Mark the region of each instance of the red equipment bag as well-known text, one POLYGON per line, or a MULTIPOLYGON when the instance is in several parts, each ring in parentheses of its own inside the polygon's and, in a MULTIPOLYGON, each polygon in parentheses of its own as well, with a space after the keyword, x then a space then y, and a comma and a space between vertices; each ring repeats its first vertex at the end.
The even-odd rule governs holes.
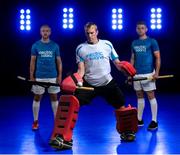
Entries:
POLYGON ((137 110, 135 107, 131 107, 130 104, 128 107, 121 109, 119 109, 115 110, 116 118, 117 121, 116 128, 119 133, 128 132, 128 131, 133 132, 137 132, 138 128, 137 110))
POLYGON ((79 102, 77 98, 75 96, 71 95, 62 95, 60 98, 59 104, 55 120, 54 124, 54 128, 51 136, 51 140, 55 138, 57 134, 58 135, 62 135, 65 141, 70 141, 72 139, 73 129, 75 127, 76 121, 78 117, 79 106, 79 102))

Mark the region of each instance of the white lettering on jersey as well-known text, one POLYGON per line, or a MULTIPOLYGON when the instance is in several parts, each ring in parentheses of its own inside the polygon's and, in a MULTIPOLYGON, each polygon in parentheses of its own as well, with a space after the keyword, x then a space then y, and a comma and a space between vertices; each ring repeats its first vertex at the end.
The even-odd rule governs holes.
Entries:
POLYGON ((52 57, 53 56, 53 52, 51 51, 39 51, 39 53, 41 56, 42 57, 52 57))
POLYGON ((136 52, 146 52, 146 46, 142 45, 140 46, 135 46, 134 48, 136 52))
POLYGON ((86 59, 91 60, 97 60, 105 58, 104 57, 102 52, 93 52, 95 53, 91 53, 86 55, 86 59))

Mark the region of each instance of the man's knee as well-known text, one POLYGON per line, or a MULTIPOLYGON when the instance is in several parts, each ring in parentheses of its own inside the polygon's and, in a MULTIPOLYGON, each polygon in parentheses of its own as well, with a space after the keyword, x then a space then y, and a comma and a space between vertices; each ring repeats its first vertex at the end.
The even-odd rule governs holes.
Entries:
POLYGON ((57 94, 50 94, 50 97, 51 101, 57 101, 57 94))
POLYGON ((136 91, 137 98, 144 98, 144 94, 142 90, 138 90, 140 91, 136 91))
POLYGON ((152 98, 156 98, 155 97, 154 91, 147 91, 146 93, 148 97, 149 100, 154 99, 152 98))
POLYGON ((41 100, 42 96, 43 95, 36 95, 38 94, 34 95, 34 100, 38 102, 39 101, 41 100))

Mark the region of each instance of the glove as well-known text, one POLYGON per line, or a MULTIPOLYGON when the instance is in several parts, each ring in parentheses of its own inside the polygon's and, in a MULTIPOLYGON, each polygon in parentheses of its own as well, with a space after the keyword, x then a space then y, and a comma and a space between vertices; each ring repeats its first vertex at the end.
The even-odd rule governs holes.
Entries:
POLYGON ((136 74, 136 70, 133 66, 133 65, 126 61, 122 61, 118 64, 122 72, 127 76, 131 76, 131 77, 135 75, 136 74))

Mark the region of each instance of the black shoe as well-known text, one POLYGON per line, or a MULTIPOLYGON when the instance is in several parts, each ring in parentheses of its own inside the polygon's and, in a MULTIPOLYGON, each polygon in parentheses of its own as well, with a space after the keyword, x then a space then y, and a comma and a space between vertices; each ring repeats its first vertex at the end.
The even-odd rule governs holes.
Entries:
POLYGON ((154 130, 158 128, 158 123, 154 121, 151 121, 151 122, 148 127, 148 130, 154 130))
POLYGON ((139 127, 144 126, 144 121, 143 120, 139 121, 138 119, 138 125, 139 127))
POLYGON ((136 137, 134 132, 123 132, 120 136, 121 140, 124 141, 129 142, 134 141, 136 137))
POLYGON ((71 141, 65 141, 62 136, 58 135, 54 138, 56 139, 50 140, 49 145, 50 145, 54 148, 59 149, 71 149, 73 145, 72 141, 73 143, 72 139, 71 141))

